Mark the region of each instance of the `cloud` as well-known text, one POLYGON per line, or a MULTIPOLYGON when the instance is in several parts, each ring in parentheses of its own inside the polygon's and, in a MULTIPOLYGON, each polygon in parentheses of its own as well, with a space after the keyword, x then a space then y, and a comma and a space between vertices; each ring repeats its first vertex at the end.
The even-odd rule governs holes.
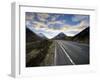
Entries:
POLYGON ((60 33, 59 31, 44 31, 43 33, 46 37, 50 39, 54 37, 60 33))
POLYGON ((48 28, 56 30, 60 30, 64 24, 60 21, 50 21, 47 23, 48 27, 48 28))
POLYGON ((55 15, 51 16, 51 21, 55 21, 61 16, 59 15, 55 15))
POLYGON ((35 15, 34 13, 26 12, 26 16, 25 17, 26 21, 30 21, 34 19, 35 15))
POLYGON ((71 25, 65 24, 61 29, 62 31, 75 30, 82 30, 88 27, 89 26, 84 26, 85 22, 84 24, 84 21, 81 22, 75 25, 71 25))
POLYGON ((32 21, 26 21, 25 25, 29 27, 32 27, 32 21))
POLYGON ((29 27, 32 31, 39 35, 41 33, 49 39, 53 38, 54 37, 60 33, 61 32, 57 30, 47 29, 46 28, 38 29, 31 27, 29 27))
POLYGON ((77 29, 84 29, 88 27, 89 25, 89 23, 85 20, 82 21, 76 25, 72 26, 72 28, 77 29))
POLYGON ((46 24, 42 22, 35 21, 34 20, 33 25, 32 27, 37 28, 47 28, 47 25, 46 24))
POLYGON ((80 26, 89 26, 89 15, 75 15, 72 17, 72 21, 75 22, 80 22, 81 23, 80 26))
POLYGON ((60 21, 52 21, 48 22, 48 26, 50 24, 64 24, 60 21))
POLYGON ((41 21, 46 21, 47 18, 51 16, 47 13, 37 13, 37 18, 41 21))
POLYGON ((72 37, 79 33, 79 31, 70 31, 68 32, 64 32, 64 34, 66 34, 68 36, 72 36, 72 37))
POLYGON ((68 36, 74 36, 83 30, 84 29, 70 29, 66 31, 62 31, 68 36))
POLYGON ((78 22, 79 21, 88 20, 89 18, 89 16, 87 15, 75 15, 72 17, 72 21, 78 22))
POLYGON ((89 26, 88 25, 85 21, 84 21, 82 21, 76 25, 70 26, 72 25, 64 25, 63 29, 62 27, 62 32, 63 32, 68 36, 74 36, 82 31, 89 26))

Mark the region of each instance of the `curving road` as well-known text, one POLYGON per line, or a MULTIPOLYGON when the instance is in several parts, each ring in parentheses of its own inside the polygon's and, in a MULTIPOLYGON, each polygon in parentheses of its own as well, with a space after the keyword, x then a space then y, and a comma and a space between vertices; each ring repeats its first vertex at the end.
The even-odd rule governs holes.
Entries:
POLYGON ((86 44, 76 43, 78 42, 67 41, 59 40, 55 40, 55 52, 54 61, 54 65, 72 65, 85 64, 89 64, 89 46, 86 44))

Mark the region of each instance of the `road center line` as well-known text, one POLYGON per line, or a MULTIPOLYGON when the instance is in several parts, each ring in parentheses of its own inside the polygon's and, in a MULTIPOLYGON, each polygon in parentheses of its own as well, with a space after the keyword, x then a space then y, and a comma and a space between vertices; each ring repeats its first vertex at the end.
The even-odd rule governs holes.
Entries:
POLYGON ((60 46, 66 55, 72 64, 75 65, 75 63, 74 62, 65 50, 62 43, 57 42, 60 46), (60 45, 60 44, 61 44, 62 45, 60 45))

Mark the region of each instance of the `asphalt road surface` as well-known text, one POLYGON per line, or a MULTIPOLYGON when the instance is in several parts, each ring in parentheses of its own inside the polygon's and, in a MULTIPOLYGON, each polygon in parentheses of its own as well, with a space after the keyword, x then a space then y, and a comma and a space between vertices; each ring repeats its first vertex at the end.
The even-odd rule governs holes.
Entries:
POLYGON ((55 41, 55 52, 54 61, 54 65, 74 65, 85 64, 89 64, 89 46, 87 44, 83 44, 75 42, 70 41, 56 40, 55 41))

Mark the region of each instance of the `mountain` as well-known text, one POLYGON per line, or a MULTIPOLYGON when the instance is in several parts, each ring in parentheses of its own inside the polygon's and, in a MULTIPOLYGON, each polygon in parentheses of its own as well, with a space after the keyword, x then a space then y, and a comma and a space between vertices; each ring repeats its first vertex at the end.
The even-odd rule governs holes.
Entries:
POLYGON ((62 32, 60 33, 56 36, 53 38, 51 39, 56 40, 71 40, 72 37, 67 36, 67 35, 62 32))
POLYGON ((56 36, 52 39, 63 39, 67 36, 65 34, 61 32, 62 33, 60 33, 56 36))
POLYGON ((47 38, 43 33, 38 33, 38 36, 44 39, 48 39, 47 38))
POLYGON ((30 42, 42 40, 44 39, 42 38, 29 29, 27 27, 26 30, 26 42, 30 42))
POLYGON ((73 41, 81 42, 85 43, 89 43, 89 34, 90 36, 89 31, 90 30, 89 27, 85 29, 73 37, 73 41))

